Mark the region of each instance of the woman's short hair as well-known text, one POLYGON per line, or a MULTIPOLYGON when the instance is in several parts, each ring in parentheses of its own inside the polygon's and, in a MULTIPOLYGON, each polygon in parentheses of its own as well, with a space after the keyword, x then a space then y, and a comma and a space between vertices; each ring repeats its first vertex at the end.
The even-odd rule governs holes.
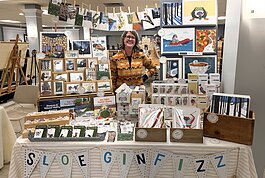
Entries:
POLYGON ((141 48, 140 49, 139 43, 140 39, 138 34, 137 31, 133 30, 131 31, 124 31, 122 35, 121 36, 121 44, 120 49, 125 49, 125 47, 124 40, 127 34, 128 32, 129 34, 129 32, 133 34, 135 38, 135 47, 134 45, 133 49, 139 52, 141 48))

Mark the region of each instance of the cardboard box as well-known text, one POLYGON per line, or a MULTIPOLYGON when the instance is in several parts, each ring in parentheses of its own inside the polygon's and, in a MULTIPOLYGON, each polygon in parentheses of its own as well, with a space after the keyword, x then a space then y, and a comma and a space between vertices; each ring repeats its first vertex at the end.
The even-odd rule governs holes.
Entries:
POLYGON ((203 130, 201 129, 191 129, 175 128, 171 128, 170 131, 170 141, 173 142, 190 143, 203 143, 203 130))
POLYGON ((239 143, 248 145, 252 145, 254 132, 255 117, 255 113, 252 111, 250 111, 250 117, 248 118, 243 118, 225 115, 222 115, 214 113, 205 112, 204 114, 203 131, 203 135, 207 137, 211 137, 223 140, 239 143))
POLYGON ((135 130, 135 141, 139 141, 152 142, 166 142, 167 140, 167 129, 165 128, 142 128, 136 127, 135 130))

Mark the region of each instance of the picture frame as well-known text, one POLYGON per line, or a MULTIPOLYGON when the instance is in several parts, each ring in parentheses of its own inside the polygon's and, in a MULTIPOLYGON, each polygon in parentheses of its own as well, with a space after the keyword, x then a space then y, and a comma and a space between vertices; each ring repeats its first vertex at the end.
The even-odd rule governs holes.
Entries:
POLYGON ((172 27, 182 25, 182 1, 176 2, 177 1, 172 2, 174 1, 170 2, 163 2, 162 5, 162 10, 161 21, 162 27, 172 27))
POLYGON ((70 82, 74 82, 83 81, 84 79, 84 72, 72 72, 68 75, 70 75, 70 79, 69 80, 70 82))
POLYGON ((88 58, 87 61, 87 67, 90 68, 95 68, 96 69, 97 64, 98 66, 98 58, 94 57, 96 58, 88 58))
POLYGON ((196 37, 195 50, 196 52, 211 53, 216 53, 217 51, 217 35, 216 37, 217 32, 216 28, 197 28, 196 31, 196 37))
POLYGON ((82 82, 82 87, 86 88, 85 89, 85 93, 92 93, 97 91, 97 87, 96 82, 91 82, 93 81, 89 82, 82 82))
POLYGON ((215 55, 204 55, 200 56, 184 56, 183 59, 183 78, 187 79, 188 77, 188 73, 193 73, 202 74, 206 73, 208 74, 217 72, 217 56, 215 55))
POLYGON ((66 94, 69 94, 78 93, 78 88, 82 85, 78 82, 73 82, 69 83, 71 82, 67 82, 65 83, 66 89, 66 94))
POLYGON ((79 51, 77 50, 67 50, 69 51, 65 51, 65 58, 78 58, 79 56, 79 51))
POLYGON ((101 59, 103 57, 107 57, 107 43, 106 36, 103 36, 99 37, 101 36, 93 37, 92 35, 91 39, 92 49, 92 55, 93 57, 97 57, 101 59))
POLYGON ((96 80, 97 78, 96 73, 96 69, 94 68, 86 68, 85 71, 85 80, 87 81, 96 80))
POLYGON ((34 136, 34 138, 45 138, 47 134, 47 126, 45 125, 37 125, 35 129, 34 136))
POLYGON ((98 66, 96 74, 97 76, 97 80, 109 80, 110 78, 110 74, 109 63, 99 63, 98 66))
POLYGON ((52 95, 52 90, 53 92, 52 87, 52 81, 42 81, 44 82, 40 82, 40 96, 47 96, 52 95))
POLYGON ((102 81, 98 81, 97 84, 97 91, 105 91, 103 92, 107 91, 111 91, 112 89, 112 87, 111 80, 104 80, 102 81))
POLYGON ((195 50, 195 28, 162 28, 164 29, 160 29, 162 34, 163 34, 161 37, 161 53, 181 53, 194 52, 195 50))
POLYGON ((63 59, 53 59, 53 72, 63 72, 64 70, 63 59))
POLYGON ((65 70, 68 71, 75 71, 76 69, 76 60, 71 58, 70 59, 66 58, 65 61, 65 70))
POLYGON ((65 82, 69 81, 68 78, 68 73, 66 72, 53 72, 53 80, 58 81, 65 81, 65 82))
POLYGON ((43 71, 43 69, 40 73, 40 80, 43 81, 47 81, 52 80, 51 71, 43 71))
POLYGON ((73 127, 71 126, 61 126, 59 137, 72 137, 72 135, 73 127))
POLYGON ((77 50, 79 51, 79 55, 84 56, 92 56, 91 51, 91 42, 88 40, 73 40, 72 43, 73 44, 72 47, 73 50, 77 50))
POLYGON ((163 64, 163 80, 174 79, 174 78, 178 79, 182 78, 182 58, 166 58, 166 62, 164 63, 163 64))
POLYGON ((47 59, 40 59, 40 70, 51 70, 52 69, 51 66, 51 60, 47 59))
POLYGON ((53 87, 54 91, 53 94, 55 95, 60 94, 64 94, 65 89, 64 86, 64 81, 54 81, 53 85, 55 86, 53 87))
POLYGON ((78 71, 83 70, 87 67, 87 59, 85 58, 80 58, 76 60, 77 66, 76 64, 77 68, 78 71))

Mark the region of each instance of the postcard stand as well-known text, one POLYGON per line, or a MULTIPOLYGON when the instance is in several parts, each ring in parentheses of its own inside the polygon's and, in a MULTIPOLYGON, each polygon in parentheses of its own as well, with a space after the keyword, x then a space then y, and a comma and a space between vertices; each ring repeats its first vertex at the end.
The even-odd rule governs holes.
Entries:
POLYGON ((214 113, 205 112, 204 114, 203 131, 203 135, 209 137, 211 137, 223 140, 239 143, 241 144, 252 145, 253 139, 254 130, 255 118, 255 113, 251 110, 249 114, 251 116, 248 118, 243 118, 218 114, 214 113))
POLYGON ((170 141, 172 142, 189 143, 203 143, 203 129, 193 129, 175 128, 170 128, 170 141))

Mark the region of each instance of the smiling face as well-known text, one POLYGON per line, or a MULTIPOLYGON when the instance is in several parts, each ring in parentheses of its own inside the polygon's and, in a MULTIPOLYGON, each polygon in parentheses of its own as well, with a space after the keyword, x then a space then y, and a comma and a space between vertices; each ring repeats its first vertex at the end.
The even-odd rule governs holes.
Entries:
POLYGON ((130 32, 128 32, 125 37, 123 43, 124 41, 124 46, 127 48, 133 48, 135 46, 136 42, 136 37, 130 32))

